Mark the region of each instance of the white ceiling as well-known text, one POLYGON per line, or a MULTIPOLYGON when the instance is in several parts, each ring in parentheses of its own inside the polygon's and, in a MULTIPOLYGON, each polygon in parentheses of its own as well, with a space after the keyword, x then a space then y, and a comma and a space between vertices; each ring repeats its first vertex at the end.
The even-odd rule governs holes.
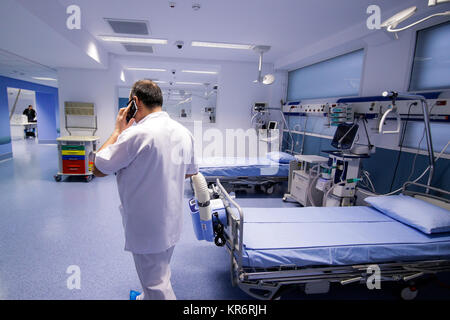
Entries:
MULTIPOLYGON (((107 68, 108 64, 105 58, 110 53, 118 57, 122 66, 150 67, 163 68, 165 58, 168 70, 177 69, 176 81, 214 82, 212 78, 204 75, 187 75, 179 73, 181 69, 207 70, 212 69, 219 71, 219 61, 246 61, 257 62, 257 55, 254 51, 191 47, 190 42, 194 40, 266 45, 272 46, 270 51, 264 55, 264 62, 274 63, 297 52, 301 52, 323 41, 332 49, 334 37, 344 41, 338 34, 344 30, 355 30, 351 37, 365 36, 368 30, 362 26, 368 17, 366 10, 369 5, 377 4, 381 7, 383 19, 394 12, 416 4, 420 10, 426 10, 427 0, 234 0, 175 0, 176 8, 170 8, 167 0, 40 0, 0 0, 0 37, 1 49, 54 69, 61 67, 84 68, 107 68), (120 43, 107 43, 99 39, 98 35, 113 35, 112 29, 103 18, 146 20, 150 28, 150 37, 168 39, 169 45, 155 45, 153 54, 127 53, 120 43), (68 31, 65 24, 67 6, 75 4, 80 6, 82 19, 81 30, 68 31), (100 60, 96 61, 87 55, 87 48, 92 44, 99 52, 100 60), (173 43, 179 39, 185 42, 184 48, 179 51, 173 43), (201 4, 201 9, 195 12, 191 7, 193 2, 201 4)), ((172 82, 173 76, 169 71, 164 74, 124 71, 127 81, 144 77, 172 82)), ((0 63, 0 72, 12 72, 6 66, 13 67, 15 61, 0 63)), ((38 72, 30 67, 27 72, 38 72)))
MULTIPOLYGON (((203 59, 255 61, 257 56, 254 52, 245 50, 233 50, 191 47, 190 42, 194 40, 266 45, 273 47, 265 56, 265 62, 273 62, 277 59, 303 47, 307 46, 336 32, 364 22, 367 18, 366 9, 370 4, 377 4, 384 10, 389 10, 407 3, 412 0, 315 0, 208 0, 194 1, 201 4, 201 10, 195 11, 191 8, 193 1, 178 0, 175 8, 170 8, 168 0, 134 0, 130 1, 106 0, 57 0, 64 6, 75 4, 79 5, 83 14, 82 26, 95 36, 113 34, 112 30, 103 18, 112 18, 146 20, 150 27, 152 37, 170 40, 168 45, 154 45, 154 56, 203 59), (173 43, 178 40, 183 40, 186 44, 180 51, 173 43)), ((122 55, 127 53, 121 44, 101 42, 107 51, 122 55)))
POLYGON ((0 75, 33 82, 56 87, 57 85, 57 81, 39 80, 32 78, 34 77, 57 78, 57 72, 53 69, 16 55, 6 51, 0 49, 0 75))

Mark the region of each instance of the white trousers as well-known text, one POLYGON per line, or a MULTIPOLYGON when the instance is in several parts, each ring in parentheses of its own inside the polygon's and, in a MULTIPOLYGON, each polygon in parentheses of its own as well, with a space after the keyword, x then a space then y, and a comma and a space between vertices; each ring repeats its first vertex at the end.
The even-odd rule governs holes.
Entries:
POLYGON ((176 300, 176 297, 173 291, 170 280, 171 275, 170 266, 170 262, 174 248, 174 246, 165 251, 153 254, 133 254, 133 256, 137 272, 139 278, 142 286, 143 292, 138 298, 138 300, 176 300))

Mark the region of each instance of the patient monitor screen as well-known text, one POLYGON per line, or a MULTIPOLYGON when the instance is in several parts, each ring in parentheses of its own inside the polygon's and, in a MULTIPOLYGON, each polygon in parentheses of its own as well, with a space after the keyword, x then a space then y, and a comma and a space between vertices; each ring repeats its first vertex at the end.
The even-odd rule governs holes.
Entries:
POLYGON ((338 149, 343 149, 347 150, 351 148, 355 139, 358 130, 358 126, 357 124, 353 124, 341 123, 337 128, 331 144, 334 147, 338 149))

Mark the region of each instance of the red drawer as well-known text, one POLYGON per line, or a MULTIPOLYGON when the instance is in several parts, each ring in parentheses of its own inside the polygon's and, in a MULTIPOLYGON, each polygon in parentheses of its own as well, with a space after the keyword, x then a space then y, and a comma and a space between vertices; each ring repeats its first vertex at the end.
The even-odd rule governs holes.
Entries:
POLYGON ((63 173, 66 174, 85 174, 85 160, 64 160, 62 161, 63 165, 63 173))

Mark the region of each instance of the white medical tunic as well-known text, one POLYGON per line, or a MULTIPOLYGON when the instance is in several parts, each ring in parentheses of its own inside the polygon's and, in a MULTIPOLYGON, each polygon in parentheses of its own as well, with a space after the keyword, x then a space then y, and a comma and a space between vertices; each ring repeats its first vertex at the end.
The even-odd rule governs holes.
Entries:
POLYGON ((125 250, 138 254, 145 254, 162 252, 175 245, 180 237, 183 219, 184 182, 186 174, 196 174, 198 170, 194 156, 194 140, 192 134, 183 126, 170 118, 166 112, 161 111, 150 114, 136 124, 123 131, 119 136, 116 142, 100 151, 96 154, 95 165, 98 170, 105 174, 117 173, 117 182, 121 205, 120 209, 122 216, 125 234, 125 250))

